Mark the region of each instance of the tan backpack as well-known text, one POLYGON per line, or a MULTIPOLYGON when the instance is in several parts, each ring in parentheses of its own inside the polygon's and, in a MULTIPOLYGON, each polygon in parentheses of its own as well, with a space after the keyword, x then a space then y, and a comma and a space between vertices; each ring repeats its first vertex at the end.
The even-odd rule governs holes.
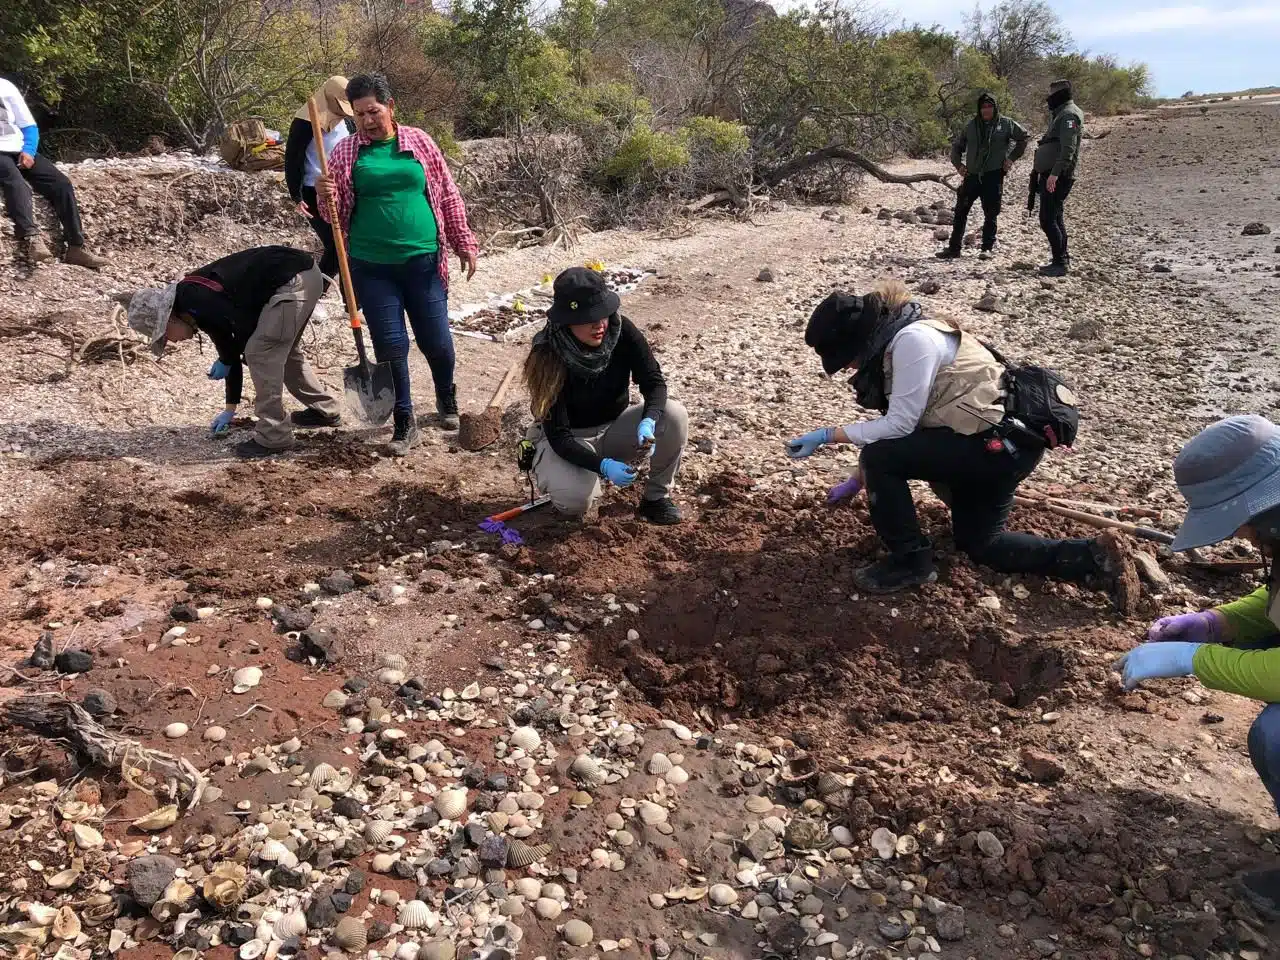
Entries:
POLYGON ((284 146, 277 141, 270 139, 264 123, 256 118, 236 122, 229 127, 220 140, 219 149, 222 160, 235 169, 252 172, 265 170, 282 169, 284 164, 284 146))

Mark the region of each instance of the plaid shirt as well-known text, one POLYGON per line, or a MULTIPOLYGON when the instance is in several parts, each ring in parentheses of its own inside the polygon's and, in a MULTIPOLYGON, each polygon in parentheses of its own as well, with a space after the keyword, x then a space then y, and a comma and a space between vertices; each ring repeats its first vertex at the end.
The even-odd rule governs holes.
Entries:
MULTIPOLYGON (((428 200, 449 247, 457 253, 478 254, 478 243, 467 222, 464 202, 451 175, 443 153, 428 134, 420 129, 397 124, 398 150, 410 152, 424 168, 428 200)), ((359 149, 373 142, 362 133, 358 132, 337 144, 329 160, 329 176, 334 185, 339 226, 344 234, 349 233, 350 221, 356 200, 352 182, 353 172, 359 149)), ((441 255, 438 268, 442 283, 447 290, 449 272, 448 255, 441 255)), ((332 220, 329 205, 321 203, 319 212, 327 220, 332 220)))

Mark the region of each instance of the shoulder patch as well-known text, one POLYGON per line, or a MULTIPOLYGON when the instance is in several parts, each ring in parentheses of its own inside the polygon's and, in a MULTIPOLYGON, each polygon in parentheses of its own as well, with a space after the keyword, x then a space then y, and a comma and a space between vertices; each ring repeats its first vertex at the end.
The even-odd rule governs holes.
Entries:
POLYGON ((1077 125, 1077 121, 1073 118, 1068 118, 1066 121, 1066 126, 1069 128, 1073 128, 1077 125))

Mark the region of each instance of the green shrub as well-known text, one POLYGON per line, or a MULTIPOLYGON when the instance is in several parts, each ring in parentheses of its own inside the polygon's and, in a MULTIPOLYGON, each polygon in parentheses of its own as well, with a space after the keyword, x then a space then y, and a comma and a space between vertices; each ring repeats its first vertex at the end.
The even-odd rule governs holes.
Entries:
POLYGON ((603 163, 600 168, 600 176, 612 186, 654 186, 668 180, 675 174, 688 168, 691 159, 688 147, 680 136, 654 131, 646 124, 638 124, 603 163))

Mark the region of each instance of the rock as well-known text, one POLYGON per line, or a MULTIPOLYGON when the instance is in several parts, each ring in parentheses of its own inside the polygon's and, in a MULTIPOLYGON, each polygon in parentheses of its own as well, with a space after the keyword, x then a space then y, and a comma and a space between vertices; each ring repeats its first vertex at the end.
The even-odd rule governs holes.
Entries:
POLYGON ((1056 783, 1066 775, 1066 768, 1057 758, 1045 752, 1029 747, 1023 747, 1020 756, 1022 763, 1028 774, 1034 780, 1041 783, 1056 783))
POLYGON ((954 224, 954 212, 949 209, 938 209, 935 215, 936 222, 941 225, 950 226, 954 224))
POLYGON ((839 211, 832 209, 827 209, 822 212, 820 216, 820 220, 842 224, 846 222, 846 218, 839 211))
POLYGON ((885 918, 878 923, 877 929, 881 936, 892 942, 904 941, 910 934, 912 927, 900 918, 885 918))
POLYGON ((760 829, 755 831, 744 840, 739 843, 742 853, 756 862, 763 862, 769 851, 775 845, 776 837, 772 832, 765 829, 760 829))
POLYGON ((951 232, 947 227, 939 227, 933 231, 933 240, 940 242, 945 242, 949 241, 951 232))
POLYGON ((150 908, 162 897, 165 889, 175 876, 182 864, 174 858, 163 855, 147 855, 130 860, 126 869, 126 877, 130 892, 135 900, 142 906, 150 908))
POLYGON ((798 918, 782 913, 767 924, 765 936, 774 951, 783 956, 789 956, 796 953, 809 937, 808 931, 802 925, 798 918))
POLYGON ((877 214, 877 220, 885 221, 889 221, 893 219, 893 212, 885 208, 881 208, 877 214))
POLYGON ((337 570, 319 581, 321 588, 327 593, 334 595, 340 595, 353 591, 356 585, 354 578, 343 570, 337 570))
POLYGON ((592 941, 594 937, 594 932, 591 926, 581 920, 573 919, 567 922, 562 929, 561 933, 565 942, 573 946, 584 946, 592 941))
POLYGON ((332 891, 328 888, 320 888, 314 894, 311 902, 306 909, 305 914, 308 930, 321 930, 336 924, 338 911, 331 897, 332 891))
POLYGON ((1258 236, 1269 235, 1271 232, 1271 228, 1265 224, 1260 222, 1251 222, 1244 227, 1241 234, 1243 236, 1258 236))
POLYGON ((1031 946, 1038 956, 1045 958, 1052 957, 1059 949, 1058 945, 1052 941, 1041 938, 1037 938, 1032 941, 1031 946))
POLYGON ((1150 584, 1158 588, 1165 589, 1169 587, 1171 583, 1169 576, 1161 567, 1156 558, 1142 550, 1133 550, 1131 554, 1140 577, 1150 584))
POLYGON ((822 912, 823 906, 821 899, 811 894, 804 897, 797 906, 797 908, 802 916, 815 916, 822 912))
POLYGON ((329 898, 335 911, 340 914, 345 914, 350 908, 354 898, 352 894, 344 891, 335 891, 329 898))
POLYGON ((88 651, 75 649, 65 651, 55 656, 54 665, 58 672, 64 674, 82 674, 93 670, 93 656, 88 651))
POLYGON ((272 612, 275 618, 277 630, 282 633, 306 631, 310 626, 315 616, 307 609, 295 609, 278 604, 273 607, 272 612))
POLYGON ((478 857, 483 864, 498 868, 502 868, 507 862, 509 843, 504 837, 491 835, 484 838, 480 843, 478 849, 478 857))
POLYGON ((974 305, 974 309, 981 312, 996 313, 1002 312, 1002 306, 1000 298, 993 292, 988 292, 981 297, 974 305))
POLYGON ((919 284, 918 289, 922 294, 929 295, 934 295, 940 292, 942 288, 941 283, 935 279, 926 279, 919 284))
POLYGON ((195 623, 199 618, 197 609, 193 604, 185 603, 174 604, 169 613, 170 618, 176 622, 183 623, 195 623))
POLYGON ((93 718, 113 715, 119 707, 112 694, 105 690, 99 689, 93 689, 87 692, 82 702, 84 708, 93 718))
POLYGON ((366 883, 366 875, 363 871, 356 869, 352 869, 347 876, 344 883, 344 890, 352 896, 357 895, 363 891, 366 883))
POLYGON ((756 278, 758 282, 765 283, 771 283, 775 281, 775 273, 771 268, 765 267, 760 270, 756 278))
POLYGON ((1068 339, 1079 341, 1094 340, 1100 339, 1104 330, 1103 324, 1097 319, 1089 317, 1076 320, 1069 328, 1067 334, 1068 339))
POLYGON ((45 632, 40 635, 28 660, 30 666, 40 669, 48 669, 54 666, 55 661, 54 648, 54 639, 52 633, 45 632))
POLYGON ((385 939, 391 933, 391 928, 389 923, 375 920, 370 926, 368 930, 368 942, 373 943, 385 939))
POLYGON ((995 835, 988 831, 982 831, 977 834, 976 841, 977 847, 984 856, 995 858, 1002 857, 1004 853, 1003 845, 995 835))
POLYGON ((964 908, 957 906, 945 907, 942 913, 938 916, 936 926, 937 935, 941 940, 954 941, 962 940, 965 935, 965 917, 964 908))

